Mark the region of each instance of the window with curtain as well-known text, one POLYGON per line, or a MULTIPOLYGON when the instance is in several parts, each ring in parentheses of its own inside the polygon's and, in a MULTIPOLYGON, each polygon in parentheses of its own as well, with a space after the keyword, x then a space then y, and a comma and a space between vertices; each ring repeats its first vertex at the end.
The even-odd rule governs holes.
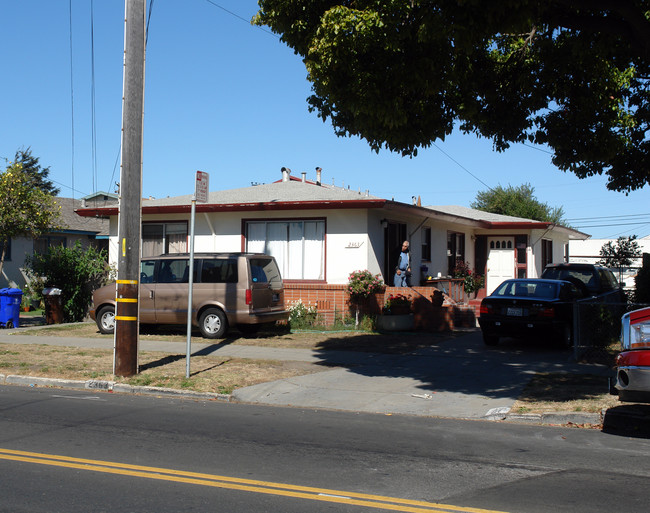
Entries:
POLYGON ((246 251, 251 252, 263 253, 273 256, 276 260, 281 271, 283 279, 306 280, 324 280, 325 230, 325 220, 284 220, 282 221, 252 221, 246 222, 246 251))
POLYGON ((142 257, 157 256, 162 254, 179 253, 184 253, 188 251, 187 244, 188 231, 186 222, 181 222, 177 223, 144 223, 142 226, 142 257))

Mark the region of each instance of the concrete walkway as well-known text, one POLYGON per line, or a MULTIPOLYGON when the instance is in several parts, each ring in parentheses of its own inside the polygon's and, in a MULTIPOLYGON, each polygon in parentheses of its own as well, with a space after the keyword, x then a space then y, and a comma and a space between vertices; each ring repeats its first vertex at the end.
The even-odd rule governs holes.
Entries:
MULTIPOLYGON (((193 343, 192 354, 211 354, 216 356, 257 359, 301 361, 333 367, 326 371, 261 384, 236 390, 231 399, 240 402, 299 407, 321 408, 390 414, 402 414, 473 419, 503 419, 532 376, 537 372, 591 373, 603 376, 603 389, 606 390, 608 370, 605 366, 577 364, 571 361, 569 352, 539 347, 512 346, 491 348, 484 346, 479 330, 406 355, 392 355, 361 352, 274 348, 231 344, 213 344, 193 343)), ((0 342, 16 344, 39 344, 111 348, 112 340, 92 338, 65 338, 23 335, 14 337, 9 330, 1 330, 0 342)), ((140 350, 185 354, 186 343, 140 340, 140 350)), ((572 422, 593 422, 598 413, 590 416, 578 415, 572 422)), ((540 420, 538 416, 528 419, 533 422, 540 420)))

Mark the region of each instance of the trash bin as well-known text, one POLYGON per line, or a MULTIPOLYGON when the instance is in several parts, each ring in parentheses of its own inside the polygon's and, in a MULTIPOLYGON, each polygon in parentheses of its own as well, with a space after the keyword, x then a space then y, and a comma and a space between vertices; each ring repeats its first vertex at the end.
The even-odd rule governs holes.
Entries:
POLYGON ((20 306, 22 299, 22 290, 15 288, 4 288, 0 290, 0 327, 9 328, 14 328, 19 326, 20 316, 20 306))
POLYGON ((44 297, 45 311, 46 324, 58 324, 63 322, 63 307, 62 303, 61 290, 57 288, 47 288, 42 291, 44 297))

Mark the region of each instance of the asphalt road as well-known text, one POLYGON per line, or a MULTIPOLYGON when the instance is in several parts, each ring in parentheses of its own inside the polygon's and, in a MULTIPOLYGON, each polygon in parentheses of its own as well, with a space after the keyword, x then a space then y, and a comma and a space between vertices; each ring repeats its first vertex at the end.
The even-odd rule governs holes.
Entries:
POLYGON ((627 438, 589 430, 396 415, 386 415, 250 405, 12 386, 0 386, 0 512, 91 512, 293 511, 449 511, 449 504, 468 512, 470 508, 526 513, 556 511, 642 511, 650 501, 650 440, 627 438))

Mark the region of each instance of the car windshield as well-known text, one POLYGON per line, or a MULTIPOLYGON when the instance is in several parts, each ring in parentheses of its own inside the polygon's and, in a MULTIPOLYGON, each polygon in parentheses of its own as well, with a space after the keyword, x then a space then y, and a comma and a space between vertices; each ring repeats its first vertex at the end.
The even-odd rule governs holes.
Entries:
POLYGON ((553 298, 557 296, 557 292, 558 284, 549 282, 545 282, 522 280, 516 280, 512 281, 505 281, 494 291, 493 296, 502 297, 520 297, 543 298, 553 298))

